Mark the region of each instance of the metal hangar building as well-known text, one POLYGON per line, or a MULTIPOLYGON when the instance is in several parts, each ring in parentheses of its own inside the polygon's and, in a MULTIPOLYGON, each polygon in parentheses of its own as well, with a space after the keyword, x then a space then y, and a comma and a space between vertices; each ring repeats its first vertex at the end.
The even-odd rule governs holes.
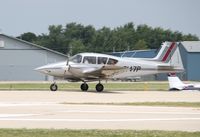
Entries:
POLYGON ((43 65, 56 62, 63 61, 67 59, 67 56, 63 54, 49 49, 35 44, 24 41, 20 39, 3 34, 0 34, 0 81, 38 81, 51 80, 54 78, 50 76, 46 76, 35 71, 33 70, 36 68, 43 65))
POLYGON ((185 73, 184 71, 182 79, 185 80, 190 80, 194 81, 192 80, 199 81, 200 79, 200 41, 184 41, 179 43, 180 51, 183 63, 185 69, 185 73))

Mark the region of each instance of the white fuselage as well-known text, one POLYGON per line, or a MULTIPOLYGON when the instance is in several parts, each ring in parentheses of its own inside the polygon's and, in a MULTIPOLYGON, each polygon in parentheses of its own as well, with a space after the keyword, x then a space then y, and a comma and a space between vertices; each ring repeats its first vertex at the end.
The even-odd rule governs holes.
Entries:
POLYGON ((186 84, 181 81, 177 76, 168 76, 168 79, 170 90, 200 90, 200 84, 186 84))
POLYGON ((45 74, 58 77, 62 77, 66 79, 75 79, 80 80, 85 79, 83 80, 90 79, 97 79, 102 78, 100 79, 119 78, 117 79, 128 77, 132 77, 146 75, 152 74, 172 72, 177 70, 169 68, 169 67, 170 66, 165 63, 153 61, 144 60, 135 58, 124 58, 107 55, 102 54, 90 53, 83 53, 76 56, 80 56, 75 58, 72 58, 71 60, 58 63, 51 64, 40 67, 35 70, 37 70, 45 74), (90 73, 85 73, 88 72, 93 72, 96 70, 100 70, 98 69, 103 67, 122 68, 124 69, 112 70, 106 70, 106 76, 99 76, 90 75, 90 73), (90 59, 91 62, 86 62, 85 59, 90 59), (104 63, 101 63, 101 59, 105 61, 104 63), (115 61, 115 64, 112 64, 112 61, 115 61), (159 66, 164 66, 160 68, 159 66))

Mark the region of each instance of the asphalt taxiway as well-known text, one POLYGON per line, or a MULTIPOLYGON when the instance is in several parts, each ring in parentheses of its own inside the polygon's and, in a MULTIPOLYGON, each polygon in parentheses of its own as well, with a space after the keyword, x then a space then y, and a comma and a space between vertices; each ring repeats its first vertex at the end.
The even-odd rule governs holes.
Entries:
POLYGON ((96 105, 74 104, 66 104, 69 103, 102 103, 145 102, 175 102, 179 101, 188 102, 200 102, 200 92, 171 92, 145 91, 141 92, 125 91, 124 92, 120 91, 104 93, 84 92, 60 92, 38 91, 0 91, 0 128, 53 128, 58 129, 62 128, 75 129, 125 129, 148 130, 169 130, 192 131, 200 131, 200 108, 178 107, 160 107, 140 106, 106 105, 96 105))

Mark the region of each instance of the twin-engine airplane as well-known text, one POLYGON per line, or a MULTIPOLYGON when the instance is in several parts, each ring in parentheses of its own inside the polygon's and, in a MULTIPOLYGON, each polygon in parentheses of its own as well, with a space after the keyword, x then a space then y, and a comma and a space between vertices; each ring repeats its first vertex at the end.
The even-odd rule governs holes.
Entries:
POLYGON ((181 81, 178 77, 174 75, 170 75, 169 77, 168 75, 169 88, 170 86, 169 90, 200 90, 200 84, 186 84, 181 81))
MULTIPOLYGON (((175 42, 165 42, 162 46, 159 52, 155 58, 132 58, 118 57, 109 55, 94 53, 81 53, 74 56, 63 62, 46 65, 35 69, 36 70, 47 75, 49 75, 63 78, 73 82, 80 81, 84 82, 80 87, 82 91, 87 91, 89 87, 87 82, 94 81, 100 81, 96 86, 96 91, 100 92, 104 90, 104 86, 101 84, 101 80, 105 80, 114 78, 121 79, 128 77, 132 77, 139 76, 154 74, 163 73, 174 73, 184 71, 181 58, 179 48, 175 42)), ((58 87, 55 82, 50 86, 51 91, 56 91, 58 87)))

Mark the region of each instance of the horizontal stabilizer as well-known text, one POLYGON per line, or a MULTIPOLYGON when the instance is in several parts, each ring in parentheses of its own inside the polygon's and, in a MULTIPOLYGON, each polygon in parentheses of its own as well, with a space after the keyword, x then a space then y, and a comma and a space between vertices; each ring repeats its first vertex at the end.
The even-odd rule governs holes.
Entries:
POLYGON ((185 84, 176 76, 168 76, 168 78, 169 86, 170 90, 182 90, 185 86, 185 84))

